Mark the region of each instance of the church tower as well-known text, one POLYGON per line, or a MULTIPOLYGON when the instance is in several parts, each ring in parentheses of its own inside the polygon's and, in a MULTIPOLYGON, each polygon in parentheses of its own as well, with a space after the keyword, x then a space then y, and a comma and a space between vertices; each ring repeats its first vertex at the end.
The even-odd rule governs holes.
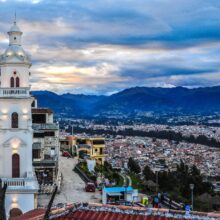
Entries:
POLYGON ((30 94, 30 86, 29 82, 31 62, 29 55, 23 50, 21 43, 22 33, 15 21, 8 33, 9 39, 9 45, 5 52, 0 57, 0 178, 8 184, 5 203, 6 213, 9 216, 21 212, 23 213, 36 208, 37 202, 37 198, 38 184, 32 166, 32 150, 33 136, 32 125, 31 104, 33 100, 30 94))

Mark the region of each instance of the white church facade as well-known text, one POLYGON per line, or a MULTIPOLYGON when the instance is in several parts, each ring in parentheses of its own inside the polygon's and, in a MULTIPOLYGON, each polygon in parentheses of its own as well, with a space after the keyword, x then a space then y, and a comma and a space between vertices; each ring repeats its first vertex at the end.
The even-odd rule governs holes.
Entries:
POLYGON ((15 21, 13 25, 8 33, 9 37, 9 45, 5 52, 0 57, 0 178, 8 185, 5 202, 6 212, 8 216, 15 210, 20 211, 24 213, 37 207, 37 200, 38 184, 32 166, 32 154, 33 134, 32 125, 31 104, 33 100, 30 94, 30 85, 29 81, 31 62, 29 55, 23 50, 21 43, 22 32, 20 30, 15 21))

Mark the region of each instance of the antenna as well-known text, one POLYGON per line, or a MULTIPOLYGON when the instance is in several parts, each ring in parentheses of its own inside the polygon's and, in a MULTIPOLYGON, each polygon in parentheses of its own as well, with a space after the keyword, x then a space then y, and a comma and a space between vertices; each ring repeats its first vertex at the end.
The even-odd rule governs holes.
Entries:
POLYGON ((15 11, 14 20, 14 24, 16 24, 16 9, 15 11))

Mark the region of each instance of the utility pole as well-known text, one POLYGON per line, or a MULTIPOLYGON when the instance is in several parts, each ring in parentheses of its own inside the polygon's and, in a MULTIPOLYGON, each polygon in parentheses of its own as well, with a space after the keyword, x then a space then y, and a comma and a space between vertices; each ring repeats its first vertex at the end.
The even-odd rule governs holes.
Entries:
POLYGON ((56 185, 52 195, 49 203, 45 214, 43 220, 49 220, 49 217, 51 209, 55 196, 57 192, 58 187, 56 185))
POLYGON ((159 183, 158 182, 158 178, 159 170, 156 170, 156 193, 158 193, 159 183))
POLYGON ((72 129, 72 137, 73 135, 73 125, 71 125, 72 129))

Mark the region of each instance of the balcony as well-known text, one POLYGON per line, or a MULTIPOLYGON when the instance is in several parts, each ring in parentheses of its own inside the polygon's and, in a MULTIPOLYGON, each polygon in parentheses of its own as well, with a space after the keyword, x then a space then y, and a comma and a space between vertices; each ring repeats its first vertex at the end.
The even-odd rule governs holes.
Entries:
POLYGON ((22 191, 20 190, 29 191, 37 191, 38 189, 38 183, 36 177, 31 177, 27 178, 2 178, 2 186, 6 183, 8 187, 7 186, 7 191, 22 191))
POLYGON ((29 97, 30 95, 30 88, 28 87, 24 87, 22 88, 0 88, 0 97, 3 98, 9 98, 7 97, 15 98, 13 97, 18 98, 29 97))
POLYGON ((59 129, 59 125, 54 123, 50 123, 40 124, 33 123, 32 126, 33 129, 36 130, 58 130, 59 129))
POLYGON ((42 160, 37 161, 35 160, 33 161, 33 165, 35 168, 38 167, 56 167, 58 165, 58 161, 54 159, 44 159, 42 160))

